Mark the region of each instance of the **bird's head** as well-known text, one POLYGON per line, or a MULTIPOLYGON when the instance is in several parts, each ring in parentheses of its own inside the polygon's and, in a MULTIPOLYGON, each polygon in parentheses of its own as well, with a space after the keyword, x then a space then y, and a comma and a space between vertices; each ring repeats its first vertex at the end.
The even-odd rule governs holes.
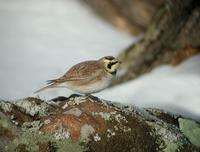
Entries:
POLYGON ((112 74, 116 74, 117 70, 118 70, 119 66, 121 63, 119 60, 112 56, 106 56, 104 57, 100 59, 99 58, 100 63, 102 63, 106 71, 112 74))

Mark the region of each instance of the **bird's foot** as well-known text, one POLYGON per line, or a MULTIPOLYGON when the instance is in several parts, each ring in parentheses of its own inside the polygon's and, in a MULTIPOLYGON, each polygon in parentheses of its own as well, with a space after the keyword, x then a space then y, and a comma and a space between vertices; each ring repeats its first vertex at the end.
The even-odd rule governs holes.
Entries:
POLYGON ((51 99, 51 100, 55 102, 66 101, 70 99, 73 99, 77 97, 81 97, 81 95, 77 94, 73 94, 68 97, 63 96, 59 96, 55 98, 51 99))
POLYGON ((88 94, 87 93, 86 98, 92 102, 95 102, 96 100, 96 102, 101 100, 97 97, 90 94, 88 94))
POLYGON ((64 101, 68 100, 68 97, 60 96, 57 97, 50 100, 56 102, 64 101))

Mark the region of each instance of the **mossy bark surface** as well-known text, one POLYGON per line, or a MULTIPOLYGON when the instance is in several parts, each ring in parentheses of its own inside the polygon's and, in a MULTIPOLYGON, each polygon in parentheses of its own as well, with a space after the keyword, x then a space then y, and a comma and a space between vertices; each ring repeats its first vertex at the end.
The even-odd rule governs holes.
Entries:
POLYGON ((192 121, 182 118, 179 121, 179 116, 175 116, 169 113, 156 109, 141 109, 108 101, 94 97, 93 98, 82 96, 77 96, 75 97, 63 98, 58 98, 48 101, 46 101, 30 97, 13 102, 0 101, 0 151, 6 151, 11 152, 15 151, 26 152, 42 152, 46 151, 59 152, 67 151, 74 152, 126 152, 145 152, 149 150, 152 151, 168 151, 172 152, 184 150, 200 150, 197 137, 192 134, 188 134, 190 129, 195 129, 197 135, 199 133, 198 122, 186 123, 192 121))

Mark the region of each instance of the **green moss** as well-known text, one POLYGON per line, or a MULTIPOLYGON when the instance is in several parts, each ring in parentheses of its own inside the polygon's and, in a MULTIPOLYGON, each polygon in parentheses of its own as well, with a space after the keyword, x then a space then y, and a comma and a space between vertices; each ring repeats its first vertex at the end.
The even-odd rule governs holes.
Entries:
POLYGON ((174 143, 172 142, 165 141, 165 145, 166 145, 164 150, 162 151, 167 152, 175 152, 179 147, 179 146, 175 141, 174 143))
POLYGON ((5 128, 8 128, 10 125, 9 121, 7 120, 4 114, 0 112, 0 125, 5 128))
MULTIPOLYGON (((95 141, 94 136, 95 135, 91 135, 88 142, 82 144, 86 147, 85 152, 145 152, 149 151, 153 152, 160 151, 163 149, 158 146, 163 143, 162 142, 158 136, 153 133, 153 130, 144 122, 137 119, 130 115, 126 117, 127 122, 122 122, 122 124, 115 122, 117 120, 113 119, 112 121, 107 121, 107 127, 105 128, 109 128, 109 131, 107 130, 102 133, 98 134, 99 139, 95 141), (116 125, 118 129, 115 129, 116 125)), ((121 113, 122 117, 125 114, 121 113)))
POLYGON ((0 138, 4 138, 5 140, 5 138, 12 139, 14 136, 12 132, 13 131, 0 125, 0 138))
POLYGON ((117 131, 114 136, 110 136, 109 139, 106 133, 102 134, 99 135, 101 139, 98 141, 94 141, 91 136, 91 140, 86 144, 87 150, 86 148, 85 152, 144 152, 151 151, 153 152, 160 151, 159 145, 154 137, 151 136, 150 133, 146 132, 143 132, 143 134, 138 133, 136 128, 136 130, 132 130, 129 132, 117 131))
POLYGON ((198 148, 192 145, 190 145, 186 144, 188 145, 183 145, 179 150, 178 148, 176 152, 200 152, 200 148, 198 148))
POLYGON ((5 145, 9 144, 9 142, 11 142, 16 136, 17 132, 16 128, 13 127, 7 117, 1 112, 0 113, 0 151, 5 151, 5 145))
POLYGON ((63 152, 67 151, 72 152, 83 152, 83 148, 78 144, 73 144, 70 142, 68 141, 70 140, 60 140, 62 141, 57 141, 56 144, 57 144, 58 150, 57 152, 63 152))
POLYGON ((199 124, 192 120, 179 118, 178 120, 179 122, 180 129, 183 133, 190 141, 193 144, 198 147, 200 147, 200 124, 199 124))
POLYGON ((54 150, 56 146, 57 152, 71 151, 69 152, 81 152, 83 151, 81 146, 79 144, 71 143, 71 141, 69 140, 56 140, 53 136, 41 133, 28 131, 24 131, 17 137, 19 138, 15 138, 6 148, 7 151, 10 152, 15 151, 18 149, 22 149, 25 151, 33 152, 37 152, 39 150, 39 146, 43 143, 47 142, 51 143, 55 143, 54 146, 54 150))
POLYGON ((176 129, 177 128, 170 129, 168 125, 161 124, 152 122, 149 122, 147 123, 155 129, 155 134, 160 135, 160 137, 164 143, 162 144, 164 145, 160 145, 163 149, 164 152, 174 152, 186 142, 185 140, 187 140, 182 136, 183 135, 178 133, 178 128, 176 129))
POLYGON ((20 144, 15 148, 15 152, 28 152, 27 147, 25 144, 20 144))
POLYGON ((39 152, 56 152, 57 150, 56 143, 52 142, 42 142, 44 143, 40 143, 39 146, 39 152))

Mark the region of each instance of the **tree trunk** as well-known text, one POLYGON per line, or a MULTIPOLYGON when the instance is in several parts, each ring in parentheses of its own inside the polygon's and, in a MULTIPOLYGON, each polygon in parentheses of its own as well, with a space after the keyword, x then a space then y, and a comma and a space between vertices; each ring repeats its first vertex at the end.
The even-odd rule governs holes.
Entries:
MULTIPOLYGON (((200 42, 200 29, 199 31, 200 23, 200 2, 196 0, 188 0, 184 1, 180 0, 168 0, 159 8, 154 16, 150 25, 147 31, 144 36, 138 43, 134 44, 120 54, 119 57, 123 62, 122 67, 126 72, 113 81, 113 85, 115 85, 135 78, 145 73, 150 71, 154 68, 160 65, 170 63, 174 65, 179 63, 183 60, 199 52, 200 42)), ((124 1, 130 1, 126 0, 124 1)))
POLYGON ((102 17, 114 25, 122 30, 123 30, 135 35, 142 33, 146 31, 148 26, 150 25, 152 18, 156 11, 159 6, 163 4, 163 0, 82 0, 91 6, 96 14, 102 17))

